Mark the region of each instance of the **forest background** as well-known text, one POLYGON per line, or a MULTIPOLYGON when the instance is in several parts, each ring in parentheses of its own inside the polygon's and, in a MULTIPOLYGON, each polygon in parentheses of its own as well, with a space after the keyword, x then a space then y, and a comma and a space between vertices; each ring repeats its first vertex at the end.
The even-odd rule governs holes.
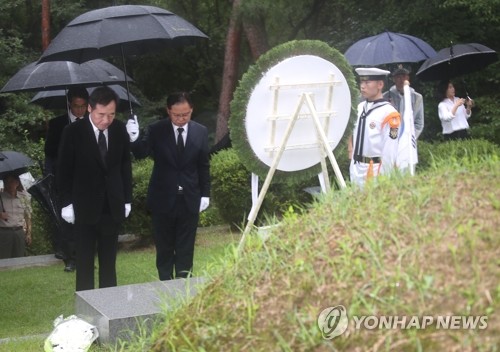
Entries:
MULTIPOLYGON (((227 122, 230 115, 230 102, 238 81, 254 61, 270 48, 290 40, 313 39, 324 41, 342 53, 357 40, 380 33, 385 30, 413 35, 426 41, 437 51, 452 44, 477 42, 496 50, 500 47, 500 0, 466 1, 462 0, 444 1, 433 0, 379 1, 375 7, 373 1, 289 0, 264 1, 260 0, 144 0, 140 1, 98 0, 0 0, 0 87, 21 68, 38 59, 42 52, 42 2, 50 3, 50 38, 55 37, 60 30, 75 17, 89 10, 115 5, 130 4, 152 5, 169 10, 191 22, 207 34, 211 39, 189 47, 167 49, 163 52, 127 58, 127 71, 135 81, 131 86, 132 93, 138 97, 143 106, 135 110, 142 126, 164 116, 165 96, 173 90, 187 90, 192 92, 195 103, 195 118, 209 127, 212 145, 228 132, 227 122)), ((48 120, 60 112, 43 109, 29 102, 35 93, 0 94, 0 149, 24 150, 34 157, 41 153, 48 120)), ((500 140, 500 119, 496 105, 499 100, 500 66, 498 62, 481 71, 461 78, 457 83, 457 95, 463 97, 465 81, 469 94, 477 103, 471 123, 473 136, 487 139, 498 144, 500 140)), ((441 139, 441 130, 434 91, 437 82, 421 83, 415 75, 421 63, 407 64, 412 70, 412 86, 425 96, 425 127, 421 140, 432 141, 441 139)), ((121 60, 107 58, 110 62, 122 69, 121 60)))

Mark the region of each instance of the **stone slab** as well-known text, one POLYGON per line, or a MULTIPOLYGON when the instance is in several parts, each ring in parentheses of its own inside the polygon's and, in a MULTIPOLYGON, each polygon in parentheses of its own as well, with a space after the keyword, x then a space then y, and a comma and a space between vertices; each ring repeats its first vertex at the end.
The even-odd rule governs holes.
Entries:
POLYGON ((120 286, 115 287, 82 291, 76 292, 75 307, 75 314, 89 323, 97 327, 99 334, 98 342, 108 344, 115 344, 118 339, 130 340, 132 335, 148 331, 151 327, 154 320, 159 318, 160 313, 196 294, 198 289, 207 279, 194 277, 187 279, 181 279, 120 286))
POLYGON ((54 257, 54 254, 50 254, 48 255, 44 255, 32 256, 13 258, 4 259, 0 259, 0 270, 4 270, 22 268, 26 267, 39 266, 51 265, 59 263, 63 263, 62 261, 54 257))

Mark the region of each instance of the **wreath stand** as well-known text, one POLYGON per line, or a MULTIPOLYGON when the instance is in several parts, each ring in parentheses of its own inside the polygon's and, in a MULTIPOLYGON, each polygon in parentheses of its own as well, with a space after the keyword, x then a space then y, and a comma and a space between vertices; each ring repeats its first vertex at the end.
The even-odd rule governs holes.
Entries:
MULTIPOLYGON (((317 142, 320 146, 322 172, 325 182, 326 190, 330 189, 328 174, 325 158, 325 153, 330 161, 340 187, 345 189, 346 185, 335 157, 330 147, 329 142, 324 129, 319 119, 319 113, 314 105, 312 93, 302 92, 300 96, 298 103, 295 110, 285 131, 283 139, 278 148, 274 146, 267 148, 270 153, 277 151, 260 192, 256 203, 252 205, 248 218, 248 222, 245 228, 239 243, 238 252, 243 250, 247 235, 250 233, 273 177, 282 157, 283 153, 287 147, 296 149, 310 147, 310 145, 300 145, 288 146, 288 140, 294 129, 296 121, 300 118, 304 118, 300 112, 303 105, 307 106, 315 126, 317 138, 317 142)), ((273 84, 275 102, 274 107, 275 112, 277 107, 277 96, 279 88, 284 86, 273 84)), ((324 85, 330 85, 332 89, 334 82, 318 83, 324 85)), ((273 143, 274 137, 274 123, 273 124, 272 136, 271 140, 273 143)), ((273 123, 278 117, 275 113, 273 118, 273 123)), ((310 86, 315 84, 306 84, 310 86)))

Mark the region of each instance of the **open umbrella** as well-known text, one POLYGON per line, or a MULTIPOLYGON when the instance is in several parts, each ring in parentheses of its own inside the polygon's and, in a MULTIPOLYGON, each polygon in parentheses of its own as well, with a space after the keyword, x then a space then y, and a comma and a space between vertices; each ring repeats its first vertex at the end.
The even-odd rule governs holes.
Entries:
POLYGON ((436 55, 426 60, 419 69, 416 74, 420 80, 424 81, 443 80, 454 78, 458 76, 474 72, 482 69, 494 62, 498 60, 498 55, 495 51, 483 45, 475 43, 469 43, 467 44, 457 44, 450 47, 441 49, 436 55))
MULTIPOLYGON (((67 101, 66 90, 48 90, 39 92, 32 98, 30 102, 41 106, 47 109, 67 109, 67 101)), ((126 90, 123 86, 117 85, 109 85, 117 94, 119 98, 119 102, 118 111, 125 111, 129 103, 127 94, 126 90)), ((132 106, 141 106, 140 102, 137 99, 134 95, 130 94, 130 98, 132 99, 132 106)), ((92 87, 87 89, 90 94, 96 87, 92 87)))
POLYGON ((14 173, 18 176, 26 172, 28 167, 33 165, 36 163, 30 158, 22 153, 14 151, 0 151, 0 177, 2 177, 6 174, 10 173, 14 173))
MULTIPOLYGON (((113 65, 101 59, 96 59, 80 64, 69 61, 58 61, 41 63, 33 62, 20 69, 5 85, 0 91, 1 93, 10 92, 65 89, 72 85, 93 86, 112 83, 115 84, 125 82, 125 76, 124 72, 113 65)), ((127 79, 132 80, 129 76, 127 79)))
MULTIPOLYGON (((75 18, 55 37, 40 58, 39 62, 62 60, 67 60, 81 63, 92 59, 113 56, 121 56, 126 74, 125 56, 140 55, 149 52, 161 50, 169 46, 186 44, 197 38, 208 38, 204 33, 182 18, 166 10, 157 7, 137 5, 122 5, 108 7, 87 12, 75 18)), ((127 92, 129 94, 128 82, 126 82, 127 92)), ((130 105, 131 116, 133 113, 132 106, 130 105)))
POLYGON ((435 55, 436 51, 428 44, 424 41, 416 37, 410 35, 386 31, 376 35, 362 39, 356 42, 347 49, 344 55, 349 63, 353 66, 375 66, 384 64, 410 62, 417 62, 425 60, 435 55))

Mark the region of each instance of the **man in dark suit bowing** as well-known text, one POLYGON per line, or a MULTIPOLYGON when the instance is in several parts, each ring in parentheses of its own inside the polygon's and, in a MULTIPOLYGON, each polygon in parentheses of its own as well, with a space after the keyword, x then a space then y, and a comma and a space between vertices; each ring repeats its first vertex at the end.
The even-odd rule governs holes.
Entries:
MULTIPOLYGON (((89 95, 87 89, 81 86, 71 86, 67 92, 67 113, 49 120, 46 138, 44 147, 45 159, 44 175, 56 175, 56 168, 59 146, 63 130, 69 124, 85 117, 87 112, 89 95)), ((72 273, 75 269, 75 246, 73 230, 73 225, 62 222, 59 228, 53 232, 52 242, 56 258, 64 260, 65 264, 64 270, 72 273)))
POLYGON ((189 94, 185 92, 169 94, 166 110, 169 118, 158 121, 149 126, 143 137, 135 142, 139 133, 137 120, 129 120, 127 127, 132 142, 132 150, 137 159, 149 155, 153 158, 154 164, 147 195, 147 205, 152 214, 152 222, 157 255, 156 262, 160 280, 166 280, 188 276, 192 273, 195 237, 200 213, 209 206, 210 187, 209 164, 208 132, 206 127, 191 120, 193 105, 189 94))
POLYGON ((99 87, 90 94, 88 110, 89 116, 67 126, 64 130, 59 151, 56 179, 62 206, 61 215, 66 222, 75 224, 76 246, 76 291, 94 289, 94 257, 97 248, 99 266, 99 288, 117 286, 116 269, 116 260, 119 226, 128 215, 131 209, 132 191, 132 181, 130 143, 126 128, 122 122, 114 119, 118 100, 116 93, 108 87, 99 87))

